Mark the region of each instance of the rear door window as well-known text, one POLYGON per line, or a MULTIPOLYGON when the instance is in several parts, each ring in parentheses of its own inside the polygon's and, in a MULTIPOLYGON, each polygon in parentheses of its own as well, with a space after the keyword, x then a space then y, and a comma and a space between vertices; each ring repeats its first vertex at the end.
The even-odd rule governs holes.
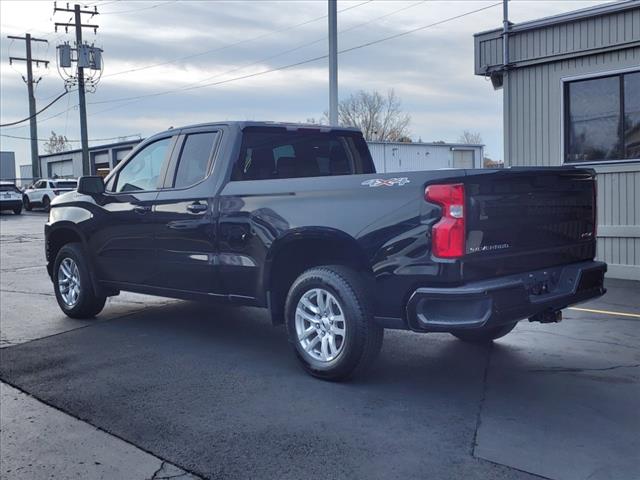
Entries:
POLYGON ((241 152, 232 174, 232 180, 249 180, 295 178, 370 173, 376 172, 367 146, 360 134, 346 131, 324 132, 303 129, 289 130, 285 128, 257 127, 244 129, 241 152))
POLYGON ((184 140, 173 185, 176 188, 184 188, 195 184, 206 178, 210 170, 215 145, 218 132, 204 132, 198 133, 188 134, 184 140))

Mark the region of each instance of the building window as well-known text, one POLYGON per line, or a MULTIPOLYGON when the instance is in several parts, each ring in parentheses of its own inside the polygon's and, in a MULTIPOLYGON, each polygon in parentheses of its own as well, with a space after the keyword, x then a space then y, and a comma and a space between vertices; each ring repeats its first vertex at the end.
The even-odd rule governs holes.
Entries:
POLYGON ((640 71, 603 77, 569 82, 565 84, 565 161, 570 163, 612 161, 640 159, 640 71))

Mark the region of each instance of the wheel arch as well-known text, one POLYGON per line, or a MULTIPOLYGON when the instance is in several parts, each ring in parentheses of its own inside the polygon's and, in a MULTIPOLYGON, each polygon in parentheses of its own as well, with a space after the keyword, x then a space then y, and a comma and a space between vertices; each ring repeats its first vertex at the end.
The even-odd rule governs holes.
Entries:
POLYGON ((291 284, 304 271, 315 266, 326 265, 343 265, 373 277, 370 263, 364 251, 355 238, 340 230, 326 227, 305 227, 297 229, 292 229, 273 243, 268 251, 262 276, 262 286, 260 290, 270 311, 273 324, 280 324, 284 322, 284 303, 291 284))

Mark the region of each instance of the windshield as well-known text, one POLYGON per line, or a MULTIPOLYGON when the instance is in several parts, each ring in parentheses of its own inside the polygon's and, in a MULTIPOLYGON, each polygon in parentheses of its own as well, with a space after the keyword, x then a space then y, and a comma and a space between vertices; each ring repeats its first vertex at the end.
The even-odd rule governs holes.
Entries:
POLYGON ((77 188, 77 181, 73 180, 74 181, 59 181, 53 182, 54 186, 54 188, 68 188, 73 189, 77 188))

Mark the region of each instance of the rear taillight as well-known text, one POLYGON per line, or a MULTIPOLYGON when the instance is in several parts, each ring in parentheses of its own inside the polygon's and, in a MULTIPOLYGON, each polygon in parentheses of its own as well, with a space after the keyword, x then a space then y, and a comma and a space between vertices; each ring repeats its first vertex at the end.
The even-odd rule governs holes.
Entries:
POLYGON ((432 252, 434 256, 442 258, 458 258, 463 256, 465 252, 465 239, 466 235, 465 228, 464 210, 465 200, 465 192, 463 184, 445 184, 441 185, 431 185, 426 188, 425 193, 425 199, 430 202, 438 204, 442 207, 442 219, 432 227, 432 252))

